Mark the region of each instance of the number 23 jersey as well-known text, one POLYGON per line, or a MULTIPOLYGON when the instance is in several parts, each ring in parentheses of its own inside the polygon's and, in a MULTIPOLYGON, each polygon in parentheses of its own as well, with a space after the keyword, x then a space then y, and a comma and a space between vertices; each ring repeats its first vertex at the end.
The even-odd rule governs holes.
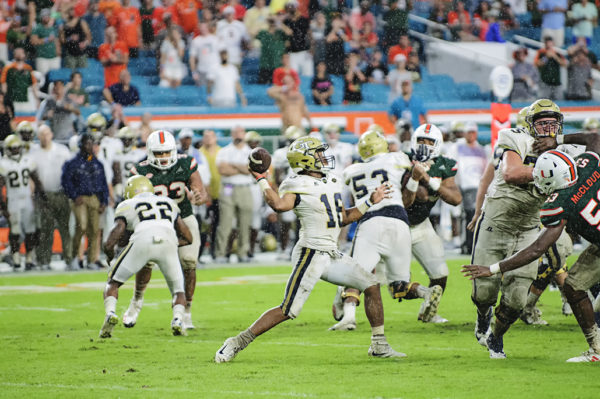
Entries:
POLYGON ((2 158, 0 161, 0 174, 5 178, 5 182, 7 189, 7 195, 8 201, 17 201, 31 198, 30 173, 36 170, 37 167, 34 161, 28 154, 22 156, 18 161, 7 157, 2 158))
POLYGON ((592 243, 598 245, 600 241, 600 159, 596 153, 586 152, 575 158, 578 177, 577 182, 570 187, 556 191, 550 195, 540 210, 541 223, 545 226, 551 226, 559 224, 561 220, 567 220, 567 229, 580 235, 592 243))
POLYGON ((307 175, 293 175, 286 178, 279 187, 279 195, 283 196, 287 193, 297 194, 294 210, 301 224, 298 243, 299 246, 324 251, 337 250, 337 242, 341 227, 343 206, 342 195, 343 184, 341 178, 332 174, 329 174, 321 178, 312 177, 307 175))
POLYGON ((169 237, 176 245, 178 241, 174 227, 174 224, 180 211, 176 203, 171 199, 167 197, 155 195, 151 193, 141 193, 130 199, 124 201, 120 203, 115 211, 115 221, 119 219, 123 220, 127 225, 126 229, 133 232, 131 239, 134 240, 136 236, 145 233, 151 234, 159 231, 166 232, 169 237))

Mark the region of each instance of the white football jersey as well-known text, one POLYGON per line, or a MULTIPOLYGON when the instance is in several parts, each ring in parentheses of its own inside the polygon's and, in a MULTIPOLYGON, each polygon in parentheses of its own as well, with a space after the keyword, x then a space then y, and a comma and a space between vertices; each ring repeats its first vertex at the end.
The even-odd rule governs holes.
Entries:
POLYGON ((143 160, 146 156, 146 152, 143 150, 135 148, 127 152, 120 152, 116 154, 113 160, 114 162, 118 162, 121 170, 122 182, 124 183, 127 179, 130 174, 131 169, 139 162, 143 160))
POLYGON ((272 165, 274 169, 280 169, 284 171, 283 173, 282 180, 290 176, 295 174, 290 167, 289 163, 287 159, 288 146, 284 146, 274 151, 272 158, 272 165))
POLYGON ((398 152, 386 153, 374 156, 363 163, 356 163, 349 166, 344 170, 343 175, 344 181, 351 191, 355 204, 359 204, 365 201, 375 189, 383 183, 387 182, 391 184, 393 188, 392 198, 387 198, 369 208, 368 212, 372 212, 387 206, 394 205, 398 205, 404 207, 401 191, 403 175, 411 168, 411 162, 406 154, 398 152))
POLYGON ((152 193, 141 193, 130 199, 124 201, 119 204, 115 211, 115 220, 120 219, 124 220, 127 225, 127 230, 133 232, 131 239, 135 239, 136 236, 145 232, 151 233, 156 230, 171 231, 169 234, 176 244, 177 240, 174 224, 180 212, 179 208, 173 200, 164 196, 158 196, 152 193))
POLYGON ((121 140, 113 137, 108 136, 104 136, 100 142, 99 146, 99 150, 97 154, 98 160, 103 164, 107 182, 110 185, 112 181, 114 173, 112 167, 114 160, 115 156, 122 151, 123 145, 121 140))
POLYGON ((347 167, 352 163, 352 159, 354 152, 354 146, 348 143, 342 142, 337 142, 334 146, 330 146, 326 152, 326 155, 330 155, 334 156, 335 162, 335 166, 334 171, 339 174, 342 174, 343 170, 347 167))
POLYGON ((4 177, 7 190, 7 197, 9 201, 13 201, 30 198, 32 197, 32 186, 30 183, 30 174, 38 168, 32 157, 24 153, 18 161, 6 156, 0 160, 0 174, 4 177))
POLYGON ((293 175, 286 178, 279 187, 279 194, 282 196, 287 193, 297 194, 297 202, 294 211, 301 223, 298 244, 300 246, 323 251, 337 250, 337 242, 341 227, 343 204, 342 195, 343 186, 341 178, 333 174, 329 174, 324 177, 318 178, 305 175, 293 175))

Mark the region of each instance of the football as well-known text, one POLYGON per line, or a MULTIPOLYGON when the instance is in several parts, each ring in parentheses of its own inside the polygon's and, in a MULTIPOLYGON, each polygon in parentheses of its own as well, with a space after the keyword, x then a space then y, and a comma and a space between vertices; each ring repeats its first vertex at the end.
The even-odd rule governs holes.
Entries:
POLYGON ((269 167, 271 163, 271 157, 268 151, 261 147, 256 147, 258 148, 253 149, 248 158, 249 162, 249 166, 251 170, 257 173, 264 173, 269 167))

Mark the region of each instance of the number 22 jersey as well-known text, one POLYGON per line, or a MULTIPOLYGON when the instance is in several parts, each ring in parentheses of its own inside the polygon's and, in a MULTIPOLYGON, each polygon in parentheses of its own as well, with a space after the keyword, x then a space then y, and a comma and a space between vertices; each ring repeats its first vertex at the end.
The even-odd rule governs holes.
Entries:
POLYGON ((299 235, 298 246, 325 251, 337 250, 337 241, 340 233, 342 218, 343 203, 341 194, 343 187, 341 178, 332 174, 320 178, 304 175, 293 175, 286 178, 279 187, 279 195, 283 196, 287 193, 297 194, 294 210, 301 224, 299 235))

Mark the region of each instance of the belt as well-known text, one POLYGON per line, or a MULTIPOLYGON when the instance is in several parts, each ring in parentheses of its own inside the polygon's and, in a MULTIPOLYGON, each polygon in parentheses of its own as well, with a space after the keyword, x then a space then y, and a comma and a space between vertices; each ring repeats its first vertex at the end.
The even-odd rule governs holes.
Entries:
POLYGON ((399 219, 403 221, 407 224, 409 224, 408 217, 407 213, 404 207, 397 205, 390 205, 377 210, 367 212, 359 221, 359 224, 371 218, 380 216, 383 217, 387 217, 399 219))

